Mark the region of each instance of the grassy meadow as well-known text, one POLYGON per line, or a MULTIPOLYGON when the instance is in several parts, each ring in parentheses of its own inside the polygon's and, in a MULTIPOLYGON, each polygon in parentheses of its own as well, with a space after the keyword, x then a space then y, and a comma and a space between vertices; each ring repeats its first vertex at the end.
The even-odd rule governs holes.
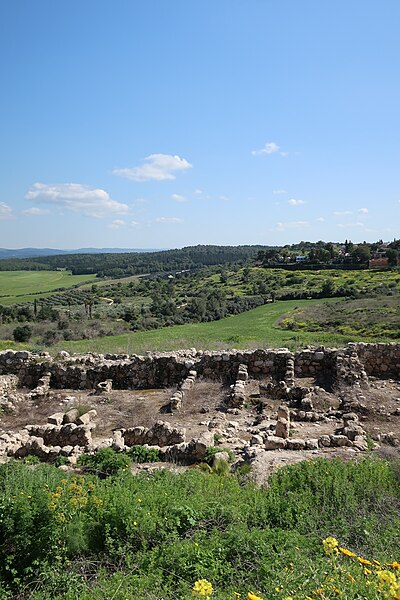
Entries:
POLYGON ((338 270, 290 271, 257 267, 223 269, 214 266, 174 277, 163 275, 149 279, 134 277, 98 280, 94 275, 73 276, 66 271, 21 271, 0 272, 0 304, 5 309, 0 329, 0 349, 13 348, 51 349, 52 353, 62 348, 72 352, 99 352, 142 353, 147 350, 164 351, 192 347, 207 349, 282 346, 292 348, 313 344, 342 345, 350 341, 396 341, 400 334, 400 273, 398 269, 386 271, 342 271, 338 270), (14 328, 22 323, 30 325, 32 332, 29 342, 22 344, 12 341, 14 328), (16 311, 29 311, 12 317, 5 312, 14 305, 16 311), (32 314, 34 298, 38 300, 38 318, 32 314))
POLYGON ((72 275, 69 271, 4 271, 0 272, 0 304, 5 305, 10 305, 18 303, 33 302, 33 300, 50 296, 56 290, 69 288, 83 282, 95 280, 95 275, 91 274, 81 275, 72 275))
POLYGON ((277 323, 285 314, 297 308, 314 306, 322 310, 325 303, 337 302, 336 298, 327 300, 303 300, 281 301, 261 306, 252 310, 216 321, 181 325, 148 331, 142 331, 115 336, 108 336, 96 339, 64 342, 53 349, 65 349, 71 352, 94 352, 141 353, 148 350, 163 351, 194 347, 201 349, 243 348, 252 347, 278 347, 283 346, 293 348, 311 344, 342 345, 354 339, 351 336, 320 332, 292 331, 281 329, 277 323))

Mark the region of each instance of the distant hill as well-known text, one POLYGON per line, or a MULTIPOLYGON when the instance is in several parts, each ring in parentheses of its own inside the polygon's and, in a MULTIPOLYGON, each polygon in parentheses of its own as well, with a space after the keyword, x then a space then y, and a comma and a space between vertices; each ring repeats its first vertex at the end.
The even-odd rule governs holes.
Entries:
POLYGON ((99 249, 72 251, 64 251, 61 255, 56 249, 52 255, 30 256, 24 258, 16 257, 4 257, 0 262, 0 271, 29 270, 44 270, 67 269, 75 275, 96 273, 98 277, 123 277, 127 276, 170 271, 195 269, 207 266, 222 265, 232 263, 246 264, 250 260, 255 258, 259 252, 267 250, 268 246, 231 246, 199 245, 191 247, 153 252, 149 250, 143 251, 136 250, 124 251, 120 249, 116 252, 110 249, 103 251, 99 249))
POLYGON ((132 252, 139 253, 155 252, 165 250, 160 248, 148 249, 140 249, 132 248, 134 249, 114 248, 85 248, 66 250, 62 249, 42 248, 32 248, 10 249, 0 248, 0 259, 27 258, 47 256, 79 254, 109 254, 132 253, 132 252))

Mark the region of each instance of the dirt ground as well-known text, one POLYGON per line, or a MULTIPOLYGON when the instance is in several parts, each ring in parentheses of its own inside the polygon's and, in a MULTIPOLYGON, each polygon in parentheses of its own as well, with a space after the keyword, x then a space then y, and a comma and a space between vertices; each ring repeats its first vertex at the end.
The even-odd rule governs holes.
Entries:
MULTIPOLYGON (((139 425, 149 427, 158 420, 168 421, 171 425, 185 428, 187 440, 197 436, 208 429, 213 431, 216 444, 223 448, 229 448, 238 456, 255 434, 267 431, 273 433, 277 410, 282 401, 260 395, 260 384, 268 380, 250 379, 246 384, 247 401, 244 408, 227 410, 226 402, 230 391, 229 387, 215 381, 198 379, 193 388, 185 396, 181 411, 170 414, 169 401, 176 388, 139 390, 116 390, 98 395, 89 390, 51 390, 47 399, 39 401, 29 400, 28 390, 19 389, 13 393, 15 410, 13 414, 5 412, 0 416, 0 433, 19 430, 29 424, 46 424, 48 416, 58 412, 66 412, 69 408, 78 407, 83 411, 95 408, 97 413, 93 435, 94 441, 111 437, 114 429, 127 428, 139 425)), ((324 434, 330 435, 343 424, 337 417, 329 418, 330 412, 335 413, 342 401, 354 405, 361 425, 372 438, 379 439, 379 434, 393 433, 394 437, 400 438, 400 382, 393 380, 377 380, 371 378, 369 389, 345 388, 334 394, 320 389, 314 397, 314 410, 329 417, 317 422, 292 421, 290 434, 292 438, 315 439, 324 434)), ((280 466, 317 456, 339 456, 350 459, 364 454, 352 448, 321 448, 317 450, 300 451, 278 450, 264 452, 252 462, 257 481, 264 482, 272 470, 280 466)), ((312 379, 300 379, 295 384, 307 387, 314 384, 312 379)), ((394 446, 391 452, 399 452, 394 446)))

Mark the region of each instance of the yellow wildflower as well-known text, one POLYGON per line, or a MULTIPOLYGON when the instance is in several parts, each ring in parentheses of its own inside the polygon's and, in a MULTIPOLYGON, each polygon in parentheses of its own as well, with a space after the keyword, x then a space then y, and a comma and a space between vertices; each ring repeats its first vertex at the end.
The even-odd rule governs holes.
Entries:
POLYGON ((376 572, 379 580, 382 584, 386 584, 390 586, 397 583, 397 582, 395 574, 387 570, 381 570, 376 572))
POLYGON ((356 557, 357 555, 353 552, 345 548, 341 547, 339 547, 339 551, 343 554, 350 557, 356 557))
POLYGON ((194 598, 205 598, 208 600, 213 592, 213 588, 211 583, 205 579, 200 580, 196 581, 193 587, 192 594, 194 598))
POLYGON ((324 550, 327 555, 336 554, 338 554, 338 542, 336 538, 330 536, 330 537, 325 538, 322 543, 323 543, 324 550))
POLYGON ((338 588, 334 586, 333 588, 332 588, 335 593, 340 596, 343 595, 343 592, 338 589, 338 588))
POLYGON ((248 600, 264 600, 261 597, 257 596, 254 594, 250 592, 248 592, 248 600))
POLYGON ((393 561, 393 562, 386 565, 387 567, 391 567, 392 568, 400 571, 400 563, 396 562, 398 561, 393 561))
POLYGON ((368 576, 368 574, 369 576, 372 572, 373 571, 367 568, 364 568, 364 574, 368 576))
POLYGON ((358 560, 360 564, 365 565, 370 565, 372 564, 371 561, 368 560, 361 557, 357 557, 358 560))

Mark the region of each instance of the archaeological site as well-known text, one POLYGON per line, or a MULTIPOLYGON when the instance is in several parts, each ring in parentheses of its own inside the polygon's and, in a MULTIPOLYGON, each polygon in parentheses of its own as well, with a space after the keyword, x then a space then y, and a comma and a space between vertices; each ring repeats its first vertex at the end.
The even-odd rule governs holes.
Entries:
POLYGON ((246 463, 252 464, 256 480, 263 482, 275 467, 318 456, 340 456, 346 459, 355 458, 366 452, 395 453, 400 444, 400 344, 376 344, 350 343, 344 348, 309 347, 292 353, 287 348, 220 352, 189 350, 170 353, 149 353, 145 356, 104 354, 70 355, 63 351, 53 358, 49 354, 7 350, 0 353, 0 461, 34 455, 42 461, 54 463, 60 456, 65 457, 62 468, 72 468, 81 454, 109 447, 121 452, 135 445, 158 449, 161 463, 138 465, 137 469, 171 468, 180 469, 203 461, 209 448, 213 448, 214 456, 231 462, 231 468, 246 463))

